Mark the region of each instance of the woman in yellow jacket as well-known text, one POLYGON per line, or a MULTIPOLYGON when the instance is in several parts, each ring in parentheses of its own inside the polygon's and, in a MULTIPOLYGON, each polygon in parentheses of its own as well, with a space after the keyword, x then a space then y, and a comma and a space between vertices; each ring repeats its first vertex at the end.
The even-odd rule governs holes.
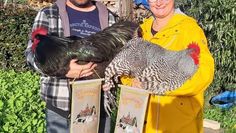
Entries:
MULTIPOLYGON (((202 29, 200 28, 195 20, 179 11, 175 10, 174 5, 174 0, 148 0, 150 8, 153 14, 153 16, 145 20, 141 27, 143 31, 143 37, 144 39, 153 43, 158 44, 167 49, 172 50, 182 50, 187 48, 188 44, 194 42, 198 44, 200 48, 199 67, 197 71, 192 78, 188 80, 179 88, 171 92, 167 92, 164 96, 152 95, 150 97, 147 111, 144 132, 149 133, 199 133, 203 132, 203 114, 204 92, 212 81, 214 73, 214 61, 210 53, 207 45, 207 41, 202 29)), ((128 84, 128 82, 133 80, 127 80, 124 78, 122 78, 123 84, 128 84)))

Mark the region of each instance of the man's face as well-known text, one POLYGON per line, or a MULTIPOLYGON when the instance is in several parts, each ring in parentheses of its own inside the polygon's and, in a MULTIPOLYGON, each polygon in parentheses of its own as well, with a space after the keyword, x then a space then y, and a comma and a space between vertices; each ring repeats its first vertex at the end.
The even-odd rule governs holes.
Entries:
POLYGON ((171 14, 171 13, 174 9, 174 0, 148 0, 150 6, 150 10, 151 10, 155 17, 160 18, 164 18, 171 14))
POLYGON ((85 7, 90 6, 91 2, 90 4, 91 0, 70 0, 71 3, 78 7, 85 7))

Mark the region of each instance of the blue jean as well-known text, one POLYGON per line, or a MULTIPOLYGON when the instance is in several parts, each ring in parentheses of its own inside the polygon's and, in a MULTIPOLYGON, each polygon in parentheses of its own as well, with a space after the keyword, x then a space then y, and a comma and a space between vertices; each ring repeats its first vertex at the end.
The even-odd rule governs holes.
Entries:
MULTIPOLYGON (((70 133, 70 120, 65 118, 54 112, 52 110, 46 109, 46 129, 47 133, 70 133)), ((110 133, 111 122, 111 118, 107 117, 102 117, 101 119, 100 117, 99 133, 110 133)))

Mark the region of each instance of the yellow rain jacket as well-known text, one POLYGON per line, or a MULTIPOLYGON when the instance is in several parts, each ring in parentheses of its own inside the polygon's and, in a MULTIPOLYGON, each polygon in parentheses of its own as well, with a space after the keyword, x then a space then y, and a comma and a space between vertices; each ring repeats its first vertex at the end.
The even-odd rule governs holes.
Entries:
MULTIPOLYGON (((152 17, 145 20, 141 27, 143 30, 143 37, 144 39, 153 43, 158 44, 167 49, 172 50, 181 50, 186 49, 189 44, 193 42, 197 43, 199 45, 200 49, 199 67, 197 71, 192 78, 188 80, 179 88, 173 91, 167 92, 165 96, 151 95, 149 101, 144 128, 145 133, 203 133, 203 114, 204 92, 212 81, 214 73, 214 61, 210 52, 207 45, 207 41, 203 31, 198 25, 194 19, 183 14, 175 13, 171 19, 166 26, 153 36, 151 32, 151 29, 154 18, 152 17)), ((121 80, 124 85, 130 85, 131 80, 127 78, 122 78, 121 80)))

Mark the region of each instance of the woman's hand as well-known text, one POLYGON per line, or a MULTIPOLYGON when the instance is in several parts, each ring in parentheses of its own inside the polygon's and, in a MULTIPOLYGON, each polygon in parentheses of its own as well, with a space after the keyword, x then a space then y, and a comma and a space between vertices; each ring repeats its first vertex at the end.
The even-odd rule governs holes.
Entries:
POLYGON ((76 63, 77 60, 76 59, 72 59, 70 62, 70 66, 69 64, 70 69, 66 75, 66 77, 71 78, 80 78, 89 76, 93 74, 93 71, 92 70, 98 65, 93 63, 94 62, 89 62, 89 63, 84 65, 80 65, 76 63))
POLYGON ((103 91, 108 91, 112 88, 108 86, 110 85, 105 84, 103 85, 102 86, 103 91))
MULTIPOLYGON (((140 88, 141 89, 142 88, 142 84, 138 79, 134 78, 133 80, 132 78, 132 82, 131 87, 140 88)), ((104 91, 109 91, 111 88, 109 85, 106 84, 102 85, 103 92, 104 91)))
POLYGON ((142 84, 138 79, 134 78, 132 81, 132 85, 131 86, 136 88, 140 88, 141 89, 142 88, 142 84))

